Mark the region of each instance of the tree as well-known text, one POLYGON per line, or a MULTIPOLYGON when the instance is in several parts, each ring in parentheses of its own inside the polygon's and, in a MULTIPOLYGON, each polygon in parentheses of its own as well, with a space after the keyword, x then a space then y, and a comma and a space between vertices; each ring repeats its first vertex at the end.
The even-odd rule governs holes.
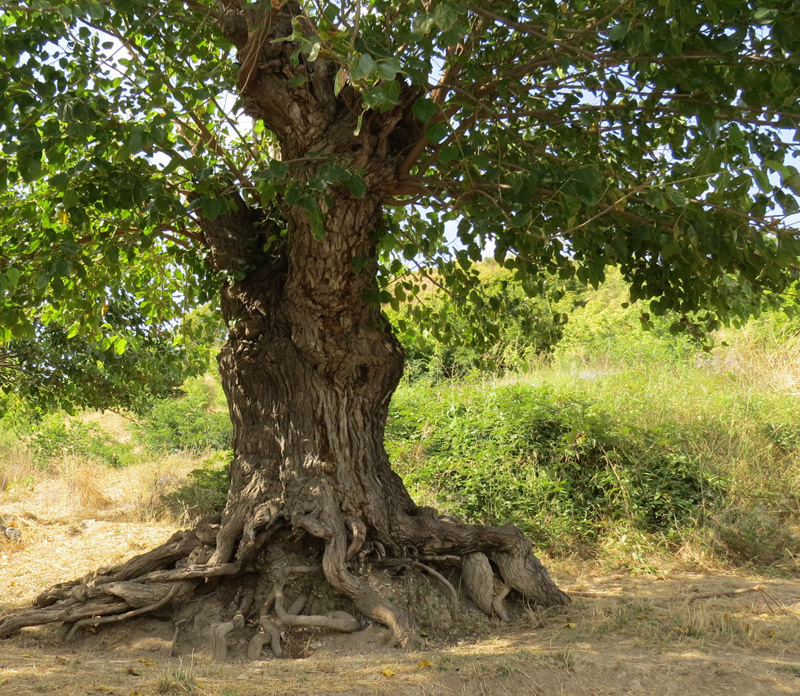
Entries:
MULTIPOLYGON (((37 317, 32 321, 32 336, 12 340, 5 345, 5 362, 0 358, 0 389, 21 398, 23 405, 40 413, 59 406, 69 411, 75 408, 120 408, 135 412, 147 412, 155 398, 174 396, 187 376, 204 372, 208 367, 209 343, 201 344, 182 340, 175 327, 153 325, 143 320, 132 298, 119 294, 102 307, 102 324, 106 332, 122 331, 128 338, 103 336, 96 338, 91 336, 78 338, 76 328, 68 330, 55 321, 45 325, 37 317), (134 347, 128 349, 128 339, 133 341, 134 347)), ((193 315, 188 323, 203 332, 193 315)))
MULTIPOLYGON (((218 290, 229 335, 218 362, 235 430, 230 492, 222 520, 176 536, 164 546, 86 581, 61 584, 39 596, 36 607, 0 621, 0 634, 47 621, 68 621, 75 629, 180 604, 213 577, 244 586, 238 615, 218 628, 216 652, 222 656, 226 632, 242 623, 260 589, 251 571, 258 568, 271 579, 280 622, 298 623, 282 606, 282 589, 290 575, 317 569, 366 616, 387 625, 398 643, 415 642, 413 613, 386 600, 355 565, 459 563, 467 594, 487 613, 505 614, 503 599, 510 590, 544 606, 567 603, 517 528, 468 526, 413 504, 381 445, 388 403, 403 370, 403 353, 380 307, 414 297, 423 276, 441 284, 482 321, 502 308, 502 295, 482 296, 472 266, 489 249, 530 295, 536 294, 553 274, 597 285, 608 266, 618 266, 635 301, 649 302, 649 313, 676 312, 675 330, 707 327, 786 300, 797 266, 800 240, 785 218, 797 210, 798 173, 793 163, 798 148, 800 12, 794 2, 726 0, 475 2, 443 0, 263 1, 252 3, 27 0, 3 6, 2 61, 3 196, 0 255, 3 339, 30 335, 34 321, 59 324, 78 336, 103 333, 101 304, 120 285, 154 321, 177 317, 218 290)), ((353 631, 353 616, 302 617, 306 623, 353 631)), ((411 303, 410 320, 423 327, 434 318, 421 303, 411 303)), ((275 623, 265 616, 262 625, 277 652, 275 623)), ((131 341, 121 330, 107 340, 131 341)))

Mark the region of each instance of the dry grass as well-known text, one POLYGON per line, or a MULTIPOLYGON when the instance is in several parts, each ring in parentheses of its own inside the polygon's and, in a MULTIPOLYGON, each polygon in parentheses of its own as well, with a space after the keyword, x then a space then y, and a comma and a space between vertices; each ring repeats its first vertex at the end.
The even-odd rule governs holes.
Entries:
MULTIPOLYGON (((752 322, 746 326, 732 333, 733 339, 730 345, 718 347, 716 367, 721 371, 735 375, 740 382, 755 388, 772 390, 800 396, 800 335, 789 330, 778 330, 766 331, 756 322, 752 322)), ((727 332, 722 332, 719 338, 721 343, 729 339, 727 332)))
POLYGON ((307 658, 214 664, 203 651, 172 660, 167 657, 168 640, 145 643, 130 625, 86 636, 82 645, 60 646, 51 642, 45 631, 30 631, 28 637, 11 640, 2 660, 8 693, 23 696, 46 692, 64 696, 95 693, 196 694, 203 696, 245 696, 327 694, 402 694, 408 696, 511 694, 598 696, 685 694, 796 695, 800 686, 800 582, 788 580, 772 580, 768 591, 782 605, 771 614, 759 593, 689 602, 691 596, 753 585, 764 578, 679 573, 653 578, 591 575, 560 579, 564 586, 585 588, 569 610, 530 612, 530 621, 511 626, 497 626, 455 644, 430 644, 415 654, 362 643, 355 648, 348 637, 318 637, 307 658))
POLYGON ((20 487, 25 488, 31 485, 37 472, 30 453, 24 445, 16 440, 12 440, 10 436, 5 436, 0 431, 0 494, 7 495, 13 495, 14 491, 20 487))
MULTIPOLYGON (((575 594, 569 609, 529 610, 526 620, 512 626, 492 625, 479 630, 465 623, 459 643, 431 643, 418 653, 407 653, 348 636, 318 634, 310 639, 303 659, 248 662, 238 659, 215 665, 205 650, 187 652, 178 659, 168 657, 172 622, 131 622, 88 633, 69 646, 56 642, 51 628, 30 629, 4 645, 0 665, 0 693, 27 696, 46 693, 62 696, 114 693, 126 695, 193 694, 200 696, 244 696, 326 694, 399 694, 416 696, 508 694, 599 696, 720 693, 737 695, 797 693, 800 686, 800 581, 730 573, 692 573, 664 568, 649 575, 597 573, 598 567, 546 560, 559 584, 575 594), (768 585, 769 597, 756 593, 689 601, 695 596, 753 586, 759 582, 768 585)), ((26 603, 46 585, 119 561, 162 542, 175 528, 168 524, 117 520, 76 524, 27 522, 22 545, 0 547, 0 592, 9 606, 26 603)))
POLYGON ((159 680, 156 691, 159 694, 173 694, 177 695, 186 694, 192 694, 198 692, 199 686, 194 674, 193 667, 185 668, 181 665, 177 668, 168 670, 159 680))
MULTIPOLYGON (((13 521, 22 534, 21 542, 10 543, 0 539, 0 608, 31 601, 42 590, 57 582, 82 576, 102 566, 120 562, 161 543, 180 525, 162 506, 161 496, 175 489, 199 463, 196 458, 184 457, 146 458, 123 469, 115 469, 67 456, 55 461, 45 470, 33 464, 31 456, 22 443, 0 442, 0 481, 5 481, 0 493, 0 517, 13 521)), ((93 417, 95 422, 122 437, 127 432, 119 429, 121 419, 113 414, 93 417)))

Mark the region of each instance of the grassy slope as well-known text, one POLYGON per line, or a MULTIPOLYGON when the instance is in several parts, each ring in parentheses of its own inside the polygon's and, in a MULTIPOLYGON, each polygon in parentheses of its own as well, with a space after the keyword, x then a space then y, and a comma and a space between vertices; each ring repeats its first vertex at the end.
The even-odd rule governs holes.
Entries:
POLYGON ((476 374, 462 381, 404 384, 394 398, 387 442, 394 462, 418 498, 468 519, 495 524, 511 521, 523 526, 551 554, 597 555, 616 565, 646 569, 668 553, 693 562, 726 561, 797 569, 800 521, 800 339, 783 318, 772 315, 717 336, 718 346, 707 354, 684 338, 671 336, 666 319, 649 332, 640 330, 637 310, 620 308, 621 287, 612 281, 575 312, 553 357, 525 371, 500 378, 476 374))

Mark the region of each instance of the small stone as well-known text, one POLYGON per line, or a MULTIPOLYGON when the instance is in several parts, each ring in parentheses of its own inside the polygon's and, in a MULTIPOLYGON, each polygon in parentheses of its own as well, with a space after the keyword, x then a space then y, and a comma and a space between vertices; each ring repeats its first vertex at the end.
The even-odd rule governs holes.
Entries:
POLYGON ((21 536, 21 532, 17 529, 13 527, 7 527, 3 529, 3 536, 10 541, 16 541, 20 540, 21 536))

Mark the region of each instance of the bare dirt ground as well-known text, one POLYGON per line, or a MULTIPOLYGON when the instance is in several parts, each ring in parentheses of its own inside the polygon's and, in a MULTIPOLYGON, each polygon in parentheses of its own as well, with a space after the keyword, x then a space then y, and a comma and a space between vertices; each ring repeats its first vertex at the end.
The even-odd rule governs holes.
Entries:
MULTIPOLYGON (((28 629, 15 638, 0 642, 0 696, 25 696, 37 694, 143 696, 193 693, 202 696, 262 696, 272 694, 401 694, 413 695, 556 694, 595 696, 617 694, 733 694, 737 695, 800 694, 800 580, 730 573, 674 571, 641 576, 580 574, 556 564, 553 572, 561 586, 575 593, 572 608, 555 612, 529 612, 526 619, 516 625, 461 625, 461 635, 449 641, 431 639, 423 650, 408 653, 381 645, 376 626, 348 637, 306 633, 297 659, 266 658, 255 663, 236 657, 223 664, 214 663, 205 649, 185 646, 171 659, 172 622, 147 619, 99 629, 67 644, 58 642, 54 628, 28 629), (704 598, 698 596, 760 585, 768 589, 731 596, 704 598)), ((21 543, 0 542, 0 611, 25 604, 51 583, 77 576, 149 549, 167 538, 175 528, 167 523, 121 521, 116 519, 73 521, 24 517, 17 509, 21 543)))

